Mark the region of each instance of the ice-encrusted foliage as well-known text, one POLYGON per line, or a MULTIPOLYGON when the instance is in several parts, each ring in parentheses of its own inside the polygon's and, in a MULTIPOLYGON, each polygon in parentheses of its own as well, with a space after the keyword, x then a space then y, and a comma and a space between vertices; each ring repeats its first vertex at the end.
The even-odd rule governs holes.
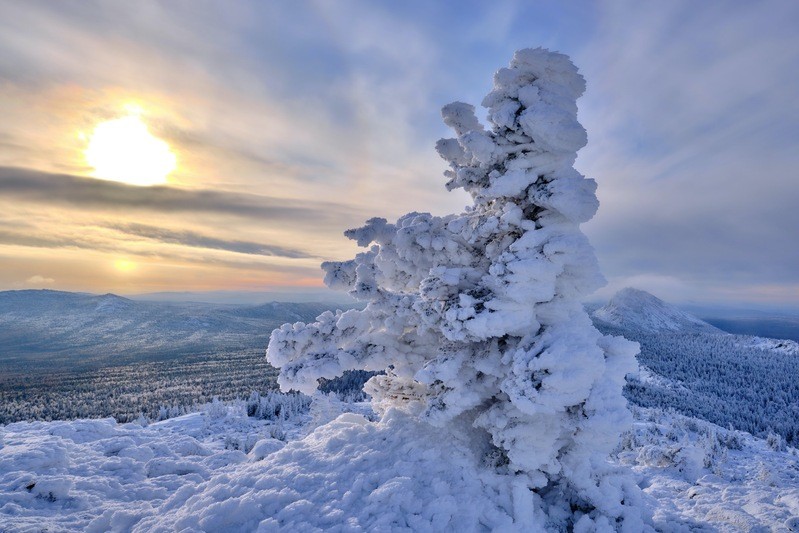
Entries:
POLYGON ((531 489, 514 493, 514 511, 521 523, 580 531, 626 529, 637 532, 643 528, 638 489, 626 473, 607 467, 606 458, 631 420, 622 392, 625 375, 635 370, 636 345, 618 337, 603 336, 593 326, 579 301, 604 283, 593 250, 578 225, 592 218, 598 206, 594 182, 573 169, 577 151, 586 144, 586 133, 577 120, 576 100, 585 90, 585 82, 567 56, 538 48, 517 51, 509 67, 496 72, 493 89, 483 101, 491 128, 483 128, 470 104, 457 102, 443 107, 443 121, 453 129, 457 137, 438 141, 437 151, 449 164, 447 188, 463 187, 475 201, 461 214, 441 217, 411 212, 392 224, 379 217, 345 234, 367 250, 349 261, 323 263, 326 285, 345 290, 367 304, 365 309, 322 313, 313 324, 287 324, 273 332, 267 353, 270 362, 280 368, 280 387, 312 393, 320 378, 333 378, 348 370, 385 371, 365 384, 378 412, 399 407, 447 430, 473 432, 473 440, 486 457, 486 466, 503 471, 531 489))

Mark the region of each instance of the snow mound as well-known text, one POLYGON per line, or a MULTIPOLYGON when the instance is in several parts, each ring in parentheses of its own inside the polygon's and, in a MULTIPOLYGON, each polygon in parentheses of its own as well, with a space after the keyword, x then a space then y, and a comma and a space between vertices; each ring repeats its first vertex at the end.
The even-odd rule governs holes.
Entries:
POLYGON ((632 288, 625 288, 616 293, 608 304, 594 311, 592 317, 601 322, 624 329, 645 333, 677 332, 688 333, 708 333, 723 334, 722 331, 694 316, 666 303, 648 292, 632 288))
POLYGON ((500 476, 488 474, 477 463, 475 454, 467 442, 443 441, 435 428, 395 409, 379 423, 372 423, 360 415, 348 413, 317 429, 302 440, 292 442, 257 463, 243 463, 199 486, 197 492, 177 491, 162 507, 162 511, 139 522, 133 531, 189 530, 194 531, 389 531, 398 530, 427 531, 473 531, 512 528, 514 514, 524 513, 525 509, 514 508, 514 483, 500 482, 500 476))
MULTIPOLYGON (((118 424, 112 419, 41 422, 23 422, 0 426, 0 531, 86 531, 90 532, 129 531, 144 518, 160 513, 164 502, 178 494, 189 495, 199 491, 200 485, 248 459, 246 442, 255 442, 254 453, 262 458, 280 448, 269 437, 275 424, 247 417, 240 406, 220 406, 221 414, 195 413, 144 427, 137 424, 118 424)), ((297 428, 289 427, 285 433, 296 436, 297 428)))

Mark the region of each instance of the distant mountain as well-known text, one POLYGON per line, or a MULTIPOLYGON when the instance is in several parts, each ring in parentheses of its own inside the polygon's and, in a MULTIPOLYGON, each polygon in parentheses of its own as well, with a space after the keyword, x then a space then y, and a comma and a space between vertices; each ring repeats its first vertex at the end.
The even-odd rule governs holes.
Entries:
POLYGON ((311 321, 325 310, 338 307, 330 303, 294 303, 276 302, 255 306, 190 303, 169 303, 137 301, 111 294, 97 295, 46 290, 0 291, 0 372, 92 368, 142 361, 159 361, 191 354, 258 348, 265 350, 271 330, 286 322, 311 321))
POLYGON ((606 305, 593 311, 592 318, 596 321, 622 329, 645 333, 677 332, 684 333, 714 333, 719 334, 724 333, 715 327, 690 314, 680 310, 647 292, 632 288, 625 288, 616 293, 606 305))

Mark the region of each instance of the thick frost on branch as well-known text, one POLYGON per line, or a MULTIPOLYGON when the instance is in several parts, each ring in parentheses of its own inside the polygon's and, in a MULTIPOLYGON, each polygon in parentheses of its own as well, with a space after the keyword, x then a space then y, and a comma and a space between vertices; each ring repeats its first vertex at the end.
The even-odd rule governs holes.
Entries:
POLYGON ((366 304, 366 309, 322 314, 315 323, 287 325, 273 332, 267 354, 270 362, 280 368, 280 387, 312 393, 320 378, 331 378, 351 369, 384 371, 366 384, 378 411, 396 408, 417 414, 432 424, 457 432, 471 426, 476 447, 484 450, 488 465, 524 481, 530 490, 525 496, 553 528, 572 527, 577 531, 625 528, 634 531, 643 528, 637 487, 624 473, 610 469, 605 460, 630 418, 621 392, 625 375, 636 370, 636 345, 620 338, 604 337, 594 328, 579 302, 603 283, 593 251, 578 225, 592 218, 598 206, 595 183, 573 169, 577 151, 586 144, 586 133, 577 120, 577 101, 586 84, 568 57, 539 48, 518 51, 509 66, 496 72, 493 89, 482 102, 488 109, 489 128, 481 126, 471 105, 458 102, 443 107, 443 121, 453 129, 456 137, 439 141, 435 147, 451 167, 446 173, 448 189, 463 187, 475 202, 461 214, 439 217, 424 213, 409 213, 392 224, 378 217, 345 234, 367 250, 350 261, 323 263, 327 285, 345 290, 366 304))

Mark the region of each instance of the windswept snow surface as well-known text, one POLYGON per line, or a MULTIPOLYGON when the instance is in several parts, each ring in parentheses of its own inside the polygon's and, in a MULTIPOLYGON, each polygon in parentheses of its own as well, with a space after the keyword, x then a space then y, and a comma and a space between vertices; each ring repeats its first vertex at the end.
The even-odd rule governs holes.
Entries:
MULTIPOLYGON (((316 406, 317 417, 303 416, 277 430, 274 423, 246 418, 241 405, 226 407, 217 405, 200 412, 143 427, 133 424, 117 424, 112 420, 17 423, 0 428, 0 531, 293 531, 542 531, 530 509, 521 507, 523 484, 506 483, 508 478, 490 474, 475 461, 481 455, 466 442, 443 441, 435 428, 398 411, 389 412, 380 423, 370 422, 366 405, 349 406, 363 413, 347 413, 313 430, 322 412, 334 417, 341 404, 316 406), (288 443, 270 437, 284 431, 288 443), (513 515, 525 525, 514 527, 513 515)), ((794 531, 799 521, 799 462, 795 451, 776 439, 761 440, 698 420, 651 409, 635 409, 636 425, 624 438, 614 460, 634 469, 660 531, 794 531)))
POLYGON ((749 433, 725 429, 704 421, 654 409, 635 408, 635 427, 624 436, 617 458, 621 463, 632 467, 639 477, 639 484, 653 501, 657 530, 665 532, 700 531, 705 532, 784 532, 799 531, 799 460, 796 449, 788 447, 775 435, 766 440, 753 438, 749 433))
POLYGON ((617 292, 612 298, 609 303, 593 312, 592 317, 609 325, 629 330, 645 333, 675 332, 696 333, 713 333, 722 334, 722 331, 694 316, 682 311, 647 292, 632 288, 626 288, 617 292))
MULTIPOLYGON (((144 517, 160 512, 165 502, 175 495, 197 492, 202 484, 237 464, 252 461, 266 453, 280 448, 285 444, 271 437, 280 426, 274 423, 246 417, 242 404, 234 408, 212 403, 207 410, 143 427, 136 424, 118 424, 112 419, 41 422, 20 422, 0 427, 0 531, 128 531, 144 517)), ((288 433, 297 438, 298 427, 288 433)))
POLYGON ((142 427, 134 424, 116 424, 112 419, 63 422, 14 423, 3 428, 0 452, 0 531, 80 530, 91 531, 317 531, 389 530, 403 527, 418 531, 475 531, 510 526, 514 484, 498 483, 499 476, 487 476, 474 461, 478 456, 467 442, 442 442, 435 428, 394 410, 377 425, 360 414, 347 413, 317 428, 302 440, 303 424, 314 426, 307 417, 288 429, 295 439, 287 444, 271 437, 275 425, 247 418, 239 408, 218 413, 218 408, 142 427))
POLYGON ((321 426, 304 440, 292 442, 257 464, 243 463, 204 484, 200 491, 177 494, 163 506, 167 512, 143 519, 136 529, 146 531, 164 528, 171 530, 258 531, 348 531, 409 529, 413 531, 475 531, 511 525, 512 485, 500 486, 497 476, 488 477, 477 467, 467 442, 442 442, 434 428, 398 411, 392 411, 377 425, 360 415, 345 414, 328 424, 321 426))

